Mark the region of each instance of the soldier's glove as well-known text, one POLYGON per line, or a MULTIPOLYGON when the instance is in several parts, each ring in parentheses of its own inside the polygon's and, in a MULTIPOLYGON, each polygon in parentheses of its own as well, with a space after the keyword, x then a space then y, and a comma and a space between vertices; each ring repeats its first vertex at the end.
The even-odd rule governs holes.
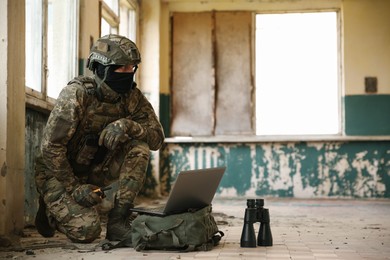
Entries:
POLYGON ((75 201, 80 205, 86 207, 91 207, 96 205, 102 202, 102 199, 97 192, 94 192, 100 188, 96 186, 89 184, 83 184, 78 187, 72 192, 72 196, 75 201))
POLYGON ((126 119, 119 119, 109 124, 105 127, 100 135, 99 142, 100 146, 104 144, 104 146, 111 150, 114 150, 120 142, 125 142, 130 139, 129 138, 127 131, 126 119))

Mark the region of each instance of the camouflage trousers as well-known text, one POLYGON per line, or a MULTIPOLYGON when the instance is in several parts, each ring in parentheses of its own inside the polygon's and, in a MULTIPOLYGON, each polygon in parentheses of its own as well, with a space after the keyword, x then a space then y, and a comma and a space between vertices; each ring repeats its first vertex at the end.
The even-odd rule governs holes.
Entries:
MULTIPOLYGON (((136 140, 132 140, 113 151, 109 151, 106 155, 103 161, 98 164, 93 164, 86 168, 84 167, 74 168, 74 172, 82 184, 87 183, 103 187, 112 183, 118 180, 118 189, 115 196, 117 201, 117 206, 121 207, 132 203, 143 186, 150 156, 150 150, 147 144, 136 140)), ((41 157, 37 157, 35 175, 38 192, 43 198, 47 207, 47 214, 53 225, 70 239, 75 242, 90 242, 99 237, 101 232, 101 226, 99 213, 95 207, 87 208, 80 205, 72 198, 71 194, 67 193, 63 184, 57 180, 51 171, 44 164, 41 157)))

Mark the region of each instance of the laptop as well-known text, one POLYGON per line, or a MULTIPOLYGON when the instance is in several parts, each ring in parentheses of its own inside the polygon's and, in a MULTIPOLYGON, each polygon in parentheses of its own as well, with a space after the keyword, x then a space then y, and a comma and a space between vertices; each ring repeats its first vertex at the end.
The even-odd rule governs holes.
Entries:
POLYGON ((163 216, 181 213, 202 208, 208 205, 210 205, 225 171, 227 167, 219 167, 215 168, 211 168, 194 170, 189 170, 180 172, 176 180, 165 204, 155 208, 136 207, 130 210, 137 212, 141 214, 146 214, 159 216, 163 216))

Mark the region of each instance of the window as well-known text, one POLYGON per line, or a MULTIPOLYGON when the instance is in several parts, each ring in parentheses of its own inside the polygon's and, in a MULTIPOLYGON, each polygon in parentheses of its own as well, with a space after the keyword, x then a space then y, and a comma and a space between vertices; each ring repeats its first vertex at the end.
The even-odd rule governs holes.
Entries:
POLYGON ((256 14, 256 119, 257 135, 303 135, 340 134, 340 98, 339 89, 338 46, 337 12, 319 12, 317 13, 264 14, 256 14))
POLYGON ((104 0, 103 2, 106 4, 114 15, 119 16, 119 0, 104 0))
MULTIPOLYGON (((138 4, 136 1, 132 0, 121 0, 120 3, 120 15, 119 34, 123 36, 125 36, 137 44, 137 27, 138 23, 137 20, 138 8, 138 4)), ((139 81, 139 73, 135 73, 135 82, 139 81)))
POLYGON ((172 13, 172 71, 170 136, 270 135, 333 135, 341 133, 341 99, 339 83, 338 22, 337 12, 295 13, 285 14, 258 14, 253 20, 253 13, 242 11, 181 13, 172 13))
POLYGON ((57 98, 62 88, 76 75, 78 59, 77 58, 77 15, 76 1, 50 0, 48 3, 48 30, 47 37, 48 55, 47 59, 48 69, 48 85, 49 87, 47 92, 49 97, 57 98))
POLYGON ((137 15, 138 5, 137 1, 133 0, 104 0, 102 3, 101 31, 101 36, 109 34, 119 34, 127 37, 136 43, 137 23, 137 15))
POLYGON ((102 3, 102 7, 101 28, 101 36, 103 36, 109 34, 118 34, 119 22, 120 24, 119 17, 119 0, 104 0, 102 3))
POLYGON ((121 1, 120 10, 120 17, 119 34, 127 37, 134 42, 137 42, 137 11, 138 7, 136 3, 133 1, 123 0, 121 1))
POLYGON ((26 86, 37 91, 41 92, 42 88, 42 57, 43 59, 42 50, 43 44, 42 40, 43 30, 43 19, 42 0, 26 0, 26 86))
POLYGON ((78 1, 70 0, 26 0, 26 85, 28 94, 42 100, 47 101, 51 98, 57 98, 60 91, 68 82, 72 78, 77 75, 78 67, 77 69, 78 60, 77 53, 78 1))

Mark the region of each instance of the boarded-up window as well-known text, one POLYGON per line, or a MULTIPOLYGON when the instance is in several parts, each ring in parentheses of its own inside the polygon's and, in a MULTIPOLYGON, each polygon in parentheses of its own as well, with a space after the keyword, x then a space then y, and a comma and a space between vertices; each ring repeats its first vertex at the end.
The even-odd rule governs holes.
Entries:
POLYGON ((176 136, 205 136, 235 134, 254 134, 252 99, 253 90, 252 77, 252 49, 251 45, 252 27, 252 14, 248 12, 205 12, 203 13, 174 13, 173 18, 173 43, 172 50, 173 58, 171 95, 172 99, 172 116, 171 135, 176 136))

